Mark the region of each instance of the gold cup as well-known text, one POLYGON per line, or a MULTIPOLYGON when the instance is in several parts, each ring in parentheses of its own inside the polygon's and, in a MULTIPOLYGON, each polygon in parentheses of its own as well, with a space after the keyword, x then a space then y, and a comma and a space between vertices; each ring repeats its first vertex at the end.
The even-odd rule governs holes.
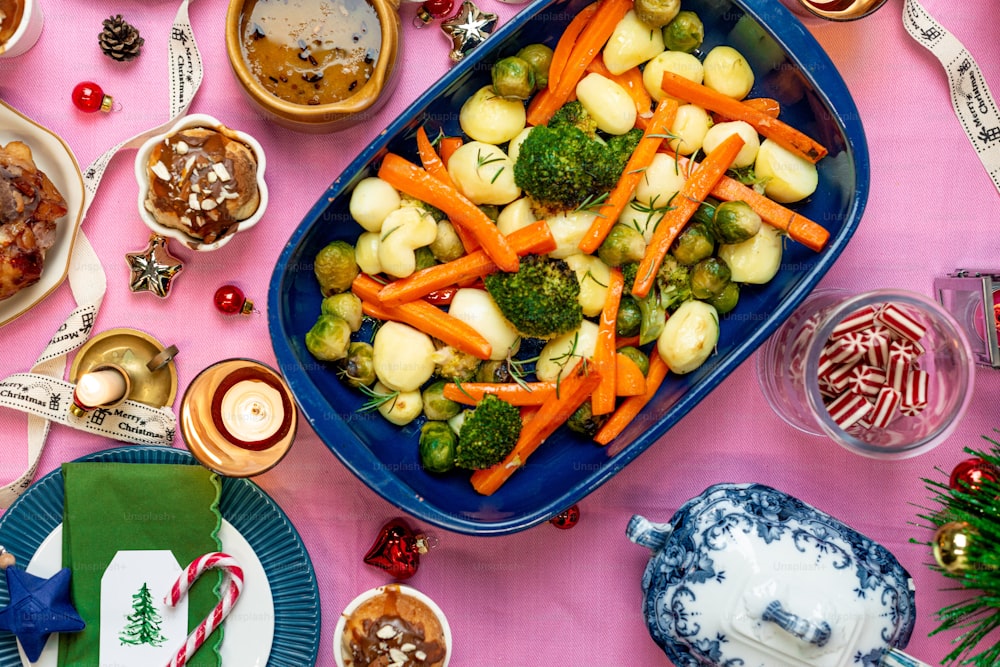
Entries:
POLYGON ((262 363, 247 359, 227 359, 210 366, 197 375, 187 389, 181 403, 179 423, 181 435, 192 454, 202 465, 222 475, 230 477, 248 477, 260 474, 275 466, 285 455, 293 443, 297 430, 298 416, 290 388, 276 371, 262 363))

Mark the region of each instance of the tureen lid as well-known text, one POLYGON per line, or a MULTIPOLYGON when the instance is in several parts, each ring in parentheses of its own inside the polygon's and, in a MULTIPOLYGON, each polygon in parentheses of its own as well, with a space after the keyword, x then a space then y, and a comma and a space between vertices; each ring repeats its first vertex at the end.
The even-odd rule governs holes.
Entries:
POLYGON ((668 523, 659 524, 634 515, 626 531, 630 540, 654 551, 642 578, 646 622, 653 638, 676 665, 740 665, 744 667, 840 667, 846 664, 875 667, 890 648, 906 646, 916 621, 913 579, 888 550, 828 515, 783 492, 758 484, 719 484, 684 504, 668 523))

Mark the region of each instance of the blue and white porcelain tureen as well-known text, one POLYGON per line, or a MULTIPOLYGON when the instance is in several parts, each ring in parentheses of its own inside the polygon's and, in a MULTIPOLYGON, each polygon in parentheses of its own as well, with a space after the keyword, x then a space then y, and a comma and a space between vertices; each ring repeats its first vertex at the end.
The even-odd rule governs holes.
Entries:
MULTIPOLYGON (((635 515, 626 530, 630 540, 654 551, 642 578, 645 618, 652 637, 677 667, 875 667, 886 664, 890 649, 906 647, 915 623, 914 587, 911 577, 888 550, 828 515, 780 491, 758 484, 719 484, 683 505, 668 523, 655 523, 635 515)), ((899 656, 893 664, 918 664, 899 656)))

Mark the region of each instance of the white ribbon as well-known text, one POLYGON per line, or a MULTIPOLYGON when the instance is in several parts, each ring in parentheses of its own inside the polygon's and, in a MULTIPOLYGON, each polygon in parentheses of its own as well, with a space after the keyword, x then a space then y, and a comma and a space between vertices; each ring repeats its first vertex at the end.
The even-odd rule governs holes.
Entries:
POLYGON ((941 62, 947 74, 953 108, 969 140, 999 193, 1000 191, 1000 114, 996 103, 976 62, 960 41, 939 24, 916 0, 905 0, 903 15, 904 27, 913 39, 930 51, 941 62))
MULTIPOLYGON (((28 467, 17 479, 0 489, 0 508, 7 508, 29 485, 36 474, 52 421, 78 429, 137 444, 170 445, 174 439, 176 418, 170 407, 156 408, 129 400, 113 408, 94 410, 80 419, 69 412, 74 385, 62 380, 66 369, 66 355, 84 344, 89 337, 106 290, 106 277, 99 259, 85 234, 81 230, 77 233, 68 276, 71 289, 78 306, 58 329, 29 372, 11 375, 0 382, 0 405, 28 413, 28 467)), ((183 0, 172 23, 169 43, 168 66, 170 82, 170 119, 163 124, 116 145, 92 162, 83 173, 85 189, 84 216, 94 200, 103 174, 114 156, 123 148, 136 148, 149 138, 166 130, 188 109, 203 79, 204 70, 189 19, 188 7, 191 0, 183 0)))

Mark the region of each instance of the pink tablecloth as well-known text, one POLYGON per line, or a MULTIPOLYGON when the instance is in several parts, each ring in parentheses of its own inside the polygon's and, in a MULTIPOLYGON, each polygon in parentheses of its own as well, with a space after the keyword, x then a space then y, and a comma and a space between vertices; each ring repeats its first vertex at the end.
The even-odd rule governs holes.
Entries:
MULTIPOLYGON (((912 524, 927 495, 920 477, 940 478, 964 457, 961 451, 1000 425, 1000 373, 981 370, 970 410, 949 441, 932 453, 904 462, 882 463, 853 456, 822 438, 802 435, 775 417, 759 392, 751 359, 639 460, 581 503, 582 520, 566 532, 545 524, 505 538, 475 538, 433 529, 438 541, 411 582, 435 599, 449 616, 455 636, 453 665, 665 665, 669 663, 648 636, 641 614, 640 576, 649 552, 625 540, 624 527, 633 512, 664 521, 685 501, 712 483, 756 481, 776 486, 832 514, 891 549, 916 579, 919 616, 910 652, 934 664, 946 654, 952 636, 927 637, 935 626, 934 611, 964 595, 943 590, 950 583, 929 569, 931 553, 910 539, 928 540, 928 531, 912 524)), ((324 188, 397 113, 448 68, 449 41, 435 26, 418 30, 409 24, 415 5, 403 5, 404 39, 397 89, 384 109, 365 124, 335 135, 303 136, 260 119, 237 88, 224 53, 224 0, 197 0, 190 15, 206 64, 206 80, 192 107, 255 135, 267 149, 271 204, 264 221, 217 253, 196 255, 174 244, 171 250, 187 262, 168 301, 130 292, 124 254, 145 247, 149 231, 136 216, 131 151, 113 161, 84 226, 107 272, 109 287, 95 330, 126 326, 143 329, 182 350, 177 360, 181 392, 198 371, 221 358, 239 355, 274 363, 264 314, 232 319, 216 312, 211 301, 216 286, 235 282, 263 308, 272 269, 286 239, 324 188)), ((872 181, 868 206, 855 237, 822 284, 859 290, 899 286, 931 295, 932 278, 960 267, 1000 267, 1000 199, 978 162, 951 110, 944 74, 937 61, 907 36, 901 23, 902 0, 892 0, 874 16, 856 24, 807 23, 845 78, 861 113, 870 148, 872 181)), ((167 120, 166 40, 175 2, 44 0, 46 27, 36 48, 21 58, 0 61, 0 97, 65 138, 84 166, 116 142, 167 120), (131 64, 117 64, 100 54, 95 40, 103 19, 118 12, 138 26, 147 40, 141 57, 131 64), (72 107, 69 91, 81 80, 95 80, 122 105, 117 113, 84 115, 72 107)), ((300 532, 316 568, 324 616, 318 665, 332 666, 331 634, 341 608, 356 594, 387 579, 361 559, 383 522, 399 513, 350 474, 307 427, 284 462, 256 480, 285 509, 300 532)), ((974 53, 994 91, 1000 93, 1000 45, 994 2, 928 0, 926 7, 974 53)), ((0 377, 27 369, 74 304, 65 286, 30 314, 0 330, 0 377)), ((117 444, 57 425, 41 463, 41 475, 70 459, 117 444)), ((25 416, 6 411, 0 414, 0 479, 11 479, 24 468, 25 416)), ((521 7, 480 0, 480 6, 507 19, 521 7)))

